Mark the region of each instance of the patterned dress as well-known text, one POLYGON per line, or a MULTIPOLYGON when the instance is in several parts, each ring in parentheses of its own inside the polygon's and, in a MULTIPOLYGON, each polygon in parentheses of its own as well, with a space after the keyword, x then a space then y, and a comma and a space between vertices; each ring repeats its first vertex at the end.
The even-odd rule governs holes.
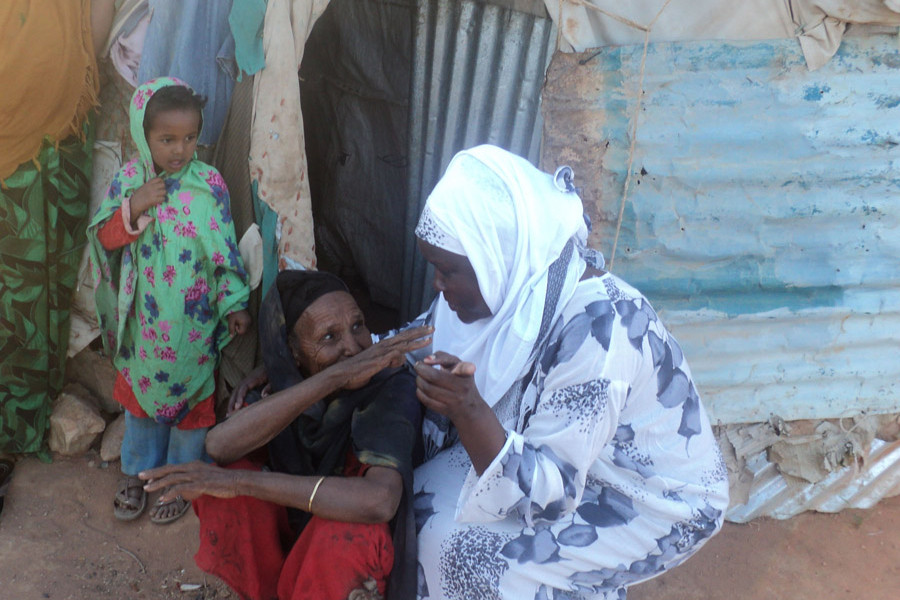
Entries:
POLYGON ((228 342, 227 315, 246 308, 249 295, 248 279, 236 242, 227 188, 219 171, 195 158, 177 172, 165 174, 166 200, 148 211, 145 227, 129 245, 107 251, 98 239, 98 230, 121 209, 124 201, 156 174, 142 124, 149 98, 162 87, 187 84, 173 78, 158 78, 136 89, 130 105, 131 132, 140 156, 126 164, 113 178, 106 196, 88 230, 95 281, 95 300, 105 348, 146 414, 163 425, 177 426, 195 406, 212 395, 215 387, 214 374, 221 348, 228 342))
POLYGON ((427 461, 414 475, 415 508, 419 541, 419 599, 506 599, 526 600, 624 598, 626 586, 653 577, 684 561, 720 528, 729 499, 725 466, 679 345, 663 325, 644 296, 611 273, 580 282, 537 355, 532 372, 518 382, 493 408, 509 435, 503 449, 480 477, 476 476, 468 456, 448 422, 432 412, 424 425, 427 461))

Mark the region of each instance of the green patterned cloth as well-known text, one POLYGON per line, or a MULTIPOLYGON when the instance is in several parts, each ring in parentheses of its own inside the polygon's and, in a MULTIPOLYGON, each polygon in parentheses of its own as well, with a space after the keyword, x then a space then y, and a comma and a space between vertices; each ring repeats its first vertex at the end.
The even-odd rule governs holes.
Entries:
POLYGON ((69 309, 83 246, 88 213, 93 141, 91 123, 83 125, 83 139, 69 138, 57 147, 47 138, 35 162, 24 163, 0 185, 0 452, 29 453, 45 450, 44 437, 48 428, 52 402, 60 392, 63 384, 69 329, 69 309))

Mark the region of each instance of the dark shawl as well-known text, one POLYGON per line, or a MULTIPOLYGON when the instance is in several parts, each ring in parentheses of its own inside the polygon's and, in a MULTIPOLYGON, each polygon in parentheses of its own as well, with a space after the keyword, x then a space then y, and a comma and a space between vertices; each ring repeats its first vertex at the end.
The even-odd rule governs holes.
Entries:
MULTIPOLYGON (((386 369, 375 375, 367 385, 358 390, 343 392, 329 402, 319 401, 308 409, 268 444, 270 466, 274 471, 298 475, 342 475, 347 450, 352 449, 359 462, 368 465, 394 468, 402 475, 404 491, 397 513, 391 523, 395 557, 386 595, 391 600, 414 598, 416 587, 416 533, 412 502, 412 474, 415 454, 421 456, 421 406, 416 397, 415 376, 407 367, 386 369)), ((318 272, 281 272, 265 299, 260 311, 259 326, 261 350, 272 390, 279 391, 303 381, 288 345, 285 312, 296 322, 303 310, 324 294, 346 288, 336 277, 318 272), (282 309, 282 301, 291 308, 282 309)), ((290 520, 298 534, 310 517, 304 511, 289 509, 290 520)))

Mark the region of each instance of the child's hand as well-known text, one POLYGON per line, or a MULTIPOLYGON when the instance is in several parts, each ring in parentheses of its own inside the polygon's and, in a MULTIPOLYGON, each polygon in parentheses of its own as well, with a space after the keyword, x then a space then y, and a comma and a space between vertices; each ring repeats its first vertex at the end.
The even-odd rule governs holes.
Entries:
POLYGON ((244 406, 246 397, 249 391, 263 385, 268 384, 268 374, 264 365, 261 365, 249 373, 231 393, 226 414, 226 418, 244 406))
POLYGON ((133 226, 136 224, 138 217, 147 210, 164 202, 166 198, 166 188, 163 179, 158 177, 154 177, 135 191, 130 198, 131 217, 133 226))
POLYGON ((231 336, 241 335, 247 332, 252 322, 250 315, 247 310, 239 310, 228 315, 227 318, 229 332, 231 336))

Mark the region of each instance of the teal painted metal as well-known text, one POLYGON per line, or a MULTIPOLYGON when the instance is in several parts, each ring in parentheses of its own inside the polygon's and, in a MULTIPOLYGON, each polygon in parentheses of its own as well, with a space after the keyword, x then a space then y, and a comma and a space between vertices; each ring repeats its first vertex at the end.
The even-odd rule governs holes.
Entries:
MULTIPOLYGON (((748 43, 706 42, 649 45, 641 86, 642 47, 606 48, 577 69, 581 105, 609 142, 598 173, 577 173, 598 191, 593 242, 609 256, 625 182, 634 116, 638 118, 631 177, 613 270, 643 290, 683 343, 712 416, 725 423, 765 421, 772 413, 787 419, 829 418, 852 414, 900 412, 900 143, 900 60, 896 36, 846 37, 838 54, 824 68, 810 73, 795 40, 748 43), (643 92, 638 110, 638 86, 643 92)), ((545 143, 565 144, 551 120, 554 98, 545 93, 545 143)))

